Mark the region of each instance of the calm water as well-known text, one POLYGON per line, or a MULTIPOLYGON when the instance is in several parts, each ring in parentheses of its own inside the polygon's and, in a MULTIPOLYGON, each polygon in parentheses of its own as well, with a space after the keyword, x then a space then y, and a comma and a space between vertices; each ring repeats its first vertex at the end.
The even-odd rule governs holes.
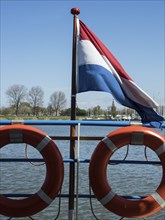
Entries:
MULTIPOLYGON (((131 165, 121 164, 119 165, 110 165, 107 172, 110 184, 111 184, 113 191, 121 195, 147 195, 153 193, 159 184, 162 176, 162 170, 161 166, 145 165, 131 165)), ((1 163, 0 172, 0 193, 34 193, 39 190, 44 181, 45 175, 45 166, 33 166, 29 163, 1 163)), ((1 158, 19 157, 24 159, 25 153, 25 145, 21 144, 15 145, 10 144, 1 149, 0 154, 1 158)), ((84 163, 81 163, 79 169, 79 194, 89 194, 88 164, 84 163)), ((92 199, 93 208, 94 212, 98 219, 103 220, 117 220, 121 218, 106 210, 96 199, 92 199)), ((52 220, 55 218, 58 211, 58 205, 59 201, 57 197, 48 208, 32 217, 37 220, 52 220)), ((78 215, 80 220, 95 219, 91 212, 89 199, 83 199, 79 198, 78 205, 78 215)), ((101 127, 81 127, 81 135, 96 136, 105 136, 113 130, 119 128, 101 127)), ((80 159, 90 159, 92 153, 98 142, 96 141, 81 141, 80 146, 80 159)), ((65 126, 40 126, 38 128, 44 131, 49 135, 69 135, 69 127, 65 126)), ((128 159, 133 159, 144 160, 144 146, 130 146, 129 150, 128 159)), ((55 141, 60 150, 64 159, 69 157, 69 141, 55 141)), ((66 198, 62 198, 61 203, 61 211, 58 219, 63 220, 67 220, 68 209, 68 201, 66 198)), ((65 175, 62 189, 62 193, 64 194, 68 193, 68 170, 69 166, 67 162, 65 165, 65 175)), ((147 218, 149 220, 165 220, 165 209, 157 214, 147 218)), ((119 150, 113 155, 112 159, 119 159, 124 158, 126 151, 126 147, 119 150)), ((33 148, 29 146, 29 157, 41 158, 40 154, 33 148)), ((147 153, 149 160, 158 160, 157 156, 148 148, 147 153)), ((0 215, 0 220, 5 220, 9 218, 0 215)), ((18 218, 26 220, 30 218, 18 218)), ((158 131, 163 134, 165 131, 158 131)))

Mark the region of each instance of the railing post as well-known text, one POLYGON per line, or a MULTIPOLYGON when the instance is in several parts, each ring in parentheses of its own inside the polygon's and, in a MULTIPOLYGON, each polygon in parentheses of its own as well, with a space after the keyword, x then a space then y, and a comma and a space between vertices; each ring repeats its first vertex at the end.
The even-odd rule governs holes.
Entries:
POLYGON ((76 220, 78 220, 78 209, 79 193, 79 172, 80 156, 80 123, 78 123, 77 134, 77 165, 76 180, 76 220))

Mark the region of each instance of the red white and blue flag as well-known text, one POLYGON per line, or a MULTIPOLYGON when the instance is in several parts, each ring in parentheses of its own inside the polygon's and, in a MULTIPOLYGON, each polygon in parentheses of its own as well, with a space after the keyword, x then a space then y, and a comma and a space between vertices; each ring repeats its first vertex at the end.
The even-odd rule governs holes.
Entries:
POLYGON ((78 59, 77 90, 77 94, 78 93, 89 91, 102 91, 107 92, 112 94, 116 101, 125 106, 134 109, 138 112, 142 119, 142 123, 152 123, 153 126, 159 127, 163 121, 163 117, 157 114, 154 110, 158 106, 156 102, 140 88, 138 86, 125 71, 121 65, 117 60, 101 41, 98 38, 82 21, 78 20, 78 28, 77 26, 78 34, 78 49, 77 53, 78 59))

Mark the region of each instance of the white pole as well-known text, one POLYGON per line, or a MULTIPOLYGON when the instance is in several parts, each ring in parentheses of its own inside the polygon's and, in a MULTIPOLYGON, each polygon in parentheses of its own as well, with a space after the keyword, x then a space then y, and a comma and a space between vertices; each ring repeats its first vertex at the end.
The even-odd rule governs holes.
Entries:
POLYGON ((80 157, 80 123, 78 123, 78 127, 77 142, 77 171, 76 186, 76 220, 78 220, 78 205, 79 191, 79 171, 80 157))

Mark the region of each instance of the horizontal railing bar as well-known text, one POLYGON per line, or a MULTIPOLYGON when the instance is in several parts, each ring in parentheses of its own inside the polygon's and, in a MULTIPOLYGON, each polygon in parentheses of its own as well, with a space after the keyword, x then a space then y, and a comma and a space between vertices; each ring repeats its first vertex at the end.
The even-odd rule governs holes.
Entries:
MULTIPOLYGON (((7 194, 1 194, 6 197, 12 197, 10 198, 15 197, 15 198, 18 197, 16 198, 21 197, 19 198, 25 197, 29 197, 35 194, 29 194, 31 193, 27 194, 19 194, 7 193, 9 194, 5 193, 7 194)), ((121 198, 122 197, 126 199, 139 199, 144 198, 147 196, 142 196, 138 195, 132 196, 123 195, 123 197, 121 194, 121 198)), ((79 194, 78 197, 81 198, 96 198, 96 197, 95 195, 83 194, 79 194)), ((67 194, 60 194, 62 195, 59 195, 56 197, 67 198, 70 196, 67 194)), ((77 195, 75 193, 74 195, 75 199, 77 195)))
MULTIPOLYGON (((159 161, 145 161, 137 160, 139 161, 133 160, 110 160, 108 164, 112 165, 117 164, 143 164, 147 165, 145 164, 154 165, 161 165, 161 162, 159 161)), ((44 162, 44 159, 36 158, 27 158, 29 159, 23 158, 0 158, 0 162, 44 162)), ((75 160, 67 158, 63 160, 66 163, 77 163, 77 162, 76 158, 75 160)), ((80 159, 79 162, 82 163, 88 163, 91 161, 88 159, 80 159)))
MULTIPOLYGON (((97 140, 101 140, 105 137, 101 136, 82 136, 78 139, 86 141, 84 140, 92 141, 97 140)), ((76 140, 79 138, 76 136, 71 138, 70 136, 50 136, 51 139, 56 140, 76 140)))
POLYGON ((138 160, 140 161, 128 160, 110 160, 108 163, 108 164, 113 165, 120 163, 121 164, 135 164, 150 165, 161 165, 161 162, 159 161, 142 161, 138 160))
POLYGON ((97 120, 64 120, 1 120, 0 123, 0 125, 9 125, 17 123, 28 125, 79 125, 77 124, 86 125, 95 125, 102 126, 100 125, 110 126, 108 125, 115 126, 126 126, 130 125, 130 121, 117 121, 97 120))
MULTIPOLYGON (((119 121, 101 120, 0 120, 0 125, 6 125, 17 124, 34 125, 79 125, 77 124, 88 126, 113 126, 118 127, 134 125, 141 125, 141 122, 137 121, 119 121)), ((150 127, 152 126, 148 123, 146 124, 142 124, 142 126, 145 126, 150 127)), ((165 123, 163 123, 162 126, 162 128, 165 128, 165 123)))

